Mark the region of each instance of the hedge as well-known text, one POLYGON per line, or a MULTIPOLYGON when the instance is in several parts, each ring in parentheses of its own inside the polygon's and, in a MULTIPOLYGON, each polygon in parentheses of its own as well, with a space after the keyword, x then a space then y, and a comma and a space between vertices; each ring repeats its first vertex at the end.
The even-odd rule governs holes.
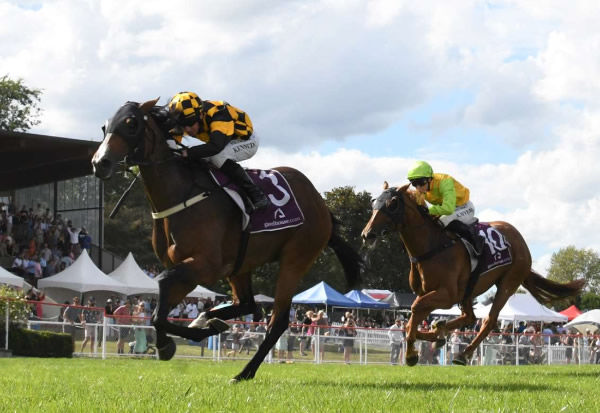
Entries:
MULTIPOLYGON (((9 333, 9 348, 14 356, 51 357, 64 357, 71 358, 74 351, 72 337, 68 334, 24 329, 16 326, 11 326, 9 333)), ((4 349, 5 331, 4 326, 0 326, 0 347, 4 349)))

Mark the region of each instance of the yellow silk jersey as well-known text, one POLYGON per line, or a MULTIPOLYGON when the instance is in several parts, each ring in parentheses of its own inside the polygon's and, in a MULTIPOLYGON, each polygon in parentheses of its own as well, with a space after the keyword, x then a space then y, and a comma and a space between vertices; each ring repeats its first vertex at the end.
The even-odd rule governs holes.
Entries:
MULTIPOLYGON (((194 137, 206 143, 211 142, 211 137, 218 133, 229 141, 233 139, 246 140, 253 134, 253 126, 250 117, 243 111, 223 101, 215 101, 203 100, 202 105, 200 128, 199 133, 194 137)), ((182 136, 176 136, 175 139, 181 143, 182 136)))
POLYGON ((433 178, 430 184, 430 190, 424 194, 417 192, 417 202, 421 205, 425 204, 425 200, 431 204, 429 208, 430 214, 439 216, 452 214, 455 210, 457 206, 463 205, 469 201, 469 189, 465 187, 449 175, 446 174, 434 173, 433 178))

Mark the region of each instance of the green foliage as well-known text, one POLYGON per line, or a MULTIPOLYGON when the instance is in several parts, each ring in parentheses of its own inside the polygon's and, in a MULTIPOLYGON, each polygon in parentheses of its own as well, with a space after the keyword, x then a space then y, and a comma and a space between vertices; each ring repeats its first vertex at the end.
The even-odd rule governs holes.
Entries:
POLYGON ((6 323, 6 303, 9 302, 9 322, 11 323, 26 322, 30 311, 29 305, 26 302, 25 298, 16 289, 5 286, 0 286, 0 327, 6 323))
MULTIPOLYGON (((57 333, 46 331, 38 331, 19 328, 15 325, 11 325, 9 332, 9 348, 15 356, 44 357, 72 357, 73 349, 73 342, 70 334, 57 333)), ((1 341, 0 345, 4 347, 5 331, 0 331, 1 337, 1 341)))
POLYGON ((584 311, 589 310, 596 309, 600 308, 600 296, 596 294, 591 292, 586 293, 582 294, 580 299, 579 308, 584 311))
POLYGON ((568 282, 582 278, 586 280, 586 289, 596 294, 600 294, 600 257, 596 252, 591 249, 578 249, 573 246, 569 246, 560 250, 552 255, 550 267, 548 271, 548 279, 554 280, 560 282, 568 282))
POLYGON ((0 78, 0 129, 12 131, 18 131, 23 132, 40 123, 38 118, 42 110, 37 106, 40 101, 42 91, 38 89, 32 89, 23 84, 22 79, 14 80, 10 79, 7 74, 0 78))
POLYGON ((146 198, 141 177, 136 181, 116 216, 112 219, 108 218, 110 213, 123 193, 130 184, 135 175, 125 171, 114 174, 112 178, 104 183, 105 209, 105 235, 104 239, 105 248, 124 258, 131 251, 139 265, 143 267, 160 263, 153 252, 151 239, 152 229, 152 221, 149 205, 146 198))

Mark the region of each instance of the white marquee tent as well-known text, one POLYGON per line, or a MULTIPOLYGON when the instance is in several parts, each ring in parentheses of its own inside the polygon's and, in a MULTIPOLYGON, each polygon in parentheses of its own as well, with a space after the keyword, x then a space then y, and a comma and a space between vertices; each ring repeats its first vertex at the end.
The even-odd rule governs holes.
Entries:
POLYGON ((115 293, 122 294, 127 294, 127 286, 103 273, 93 262, 85 250, 81 254, 73 264, 54 276, 43 278, 38 281, 38 288, 43 290, 48 296, 59 302, 71 299, 75 292, 81 294, 94 291, 97 304, 103 304, 102 300, 115 293))
POLYGON ((224 294, 220 294, 199 285, 185 297, 202 298, 209 298, 214 301, 216 296, 224 296, 224 294))
POLYGON ((113 279, 118 281, 126 286, 127 290, 127 295, 142 294, 158 294, 159 289, 157 281, 149 277, 139 266, 130 252, 122 263, 112 272, 108 275, 113 279))
POLYGON ((595 309, 584 313, 578 316, 564 326, 575 328, 583 334, 588 328, 592 333, 596 333, 597 330, 600 329, 600 309, 595 309))
POLYGON ((28 286, 29 284, 25 282, 23 278, 18 276, 11 273, 7 270, 1 267, 0 268, 0 284, 6 284, 20 288, 24 288, 24 286, 28 286))
MULTIPOLYGON (((549 309, 538 302, 531 294, 527 293, 524 294, 518 293, 511 296, 499 314, 499 320, 503 320, 516 322, 521 321, 540 321, 548 323, 553 322, 567 322, 567 317, 559 313, 549 309)), ((476 305, 474 308, 476 318, 483 318, 487 317, 491 308, 492 304, 485 306, 480 306, 476 305)), ((456 305, 448 310, 436 310, 431 314, 438 315, 460 315, 460 311, 456 305)))

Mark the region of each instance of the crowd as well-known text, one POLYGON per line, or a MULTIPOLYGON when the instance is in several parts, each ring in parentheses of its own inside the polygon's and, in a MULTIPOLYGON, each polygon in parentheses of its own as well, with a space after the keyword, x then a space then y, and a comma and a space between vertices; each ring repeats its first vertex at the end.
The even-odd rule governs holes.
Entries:
POLYGON ((18 212, 13 204, 0 204, 0 257, 14 257, 10 268, 11 272, 24 278, 35 287, 40 278, 52 276, 70 266, 84 249, 89 253, 92 243, 92 239, 85 227, 75 228, 70 220, 64 218, 59 214, 53 215, 48 207, 44 209, 39 203, 36 209, 23 206, 18 212))

